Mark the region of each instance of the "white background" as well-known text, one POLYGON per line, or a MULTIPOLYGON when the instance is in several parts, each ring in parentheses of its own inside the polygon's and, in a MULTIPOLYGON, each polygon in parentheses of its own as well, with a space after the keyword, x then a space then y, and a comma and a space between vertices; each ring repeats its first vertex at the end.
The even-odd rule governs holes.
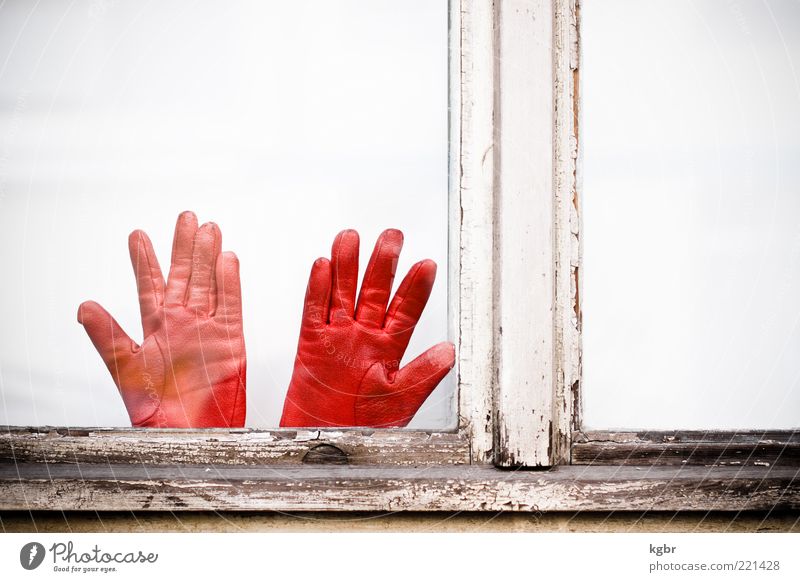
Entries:
POLYGON ((582 3, 582 107, 584 258, 583 274, 585 423, 591 428, 786 428, 800 426, 800 45, 800 4, 791 0, 649 0, 645 1, 589 0, 582 3))
MULTIPOLYGON (((430 580, 458 579, 463 581, 589 579, 640 582, 644 580, 673 581, 743 580, 796 581, 800 570, 796 556, 797 534, 784 533, 705 533, 699 534, 580 533, 316 533, 296 532, 288 533, 176 533, 126 534, 104 533, 55 534, 11 533, 0 536, 0 574, 9 574, 5 579, 58 580, 117 580, 122 581, 199 579, 208 580, 250 580, 254 571, 273 580, 328 580, 332 582, 404 582, 421 579, 420 573, 430 580), (50 549, 55 543, 66 544, 72 540, 74 554, 92 552, 96 544, 101 553, 158 553, 155 564, 118 564, 116 573, 54 572, 54 566, 63 567, 63 551, 54 563, 50 549), (777 570, 723 571, 664 571, 649 573, 651 564, 660 563, 663 567, 706 564, 708 568, 747 560, 779 562, 777 570), (28 574, 20 565, 20 549, 27 543, 40 542, 48 553, 40 566, 28 574), (349 557, 335 560, 309 559, 309 552, 323 546, 332 555, 349 557), (664 545, 676 550, 659 557, 649 549, 664 545), (511 556, 507 559, 477 558, 481 556, 511 556)), ((334 521, 306 525, 335 531, 334 521)), ((492 527, 487 516, 486 527, 492 527)))
MULTIPOLYGON (((447 337, 447 1, 340 0, 199 2, 111 0, 40 2, 9 0, 0 3, 0 254, 4 280, 0 296, 0 424, 129 425, 128 417, 110 376, 76 318, 78 304, 92 298, 107 308, 136 340, 141 338, 136 291, 127 250, 128 232, 142 227, 152 238, 162 269, 168 269, 172 232, 178 212, 189 209, 221 226, 224 250, 234 250, 241 260, 248 362, 248 426, 277 426, 291 374, 308 271, 316 257, 329 255, 331 242, 339 229, 356 228, 362 236, 362 272, 377 235, 386 227, 400 228, 407 236, 396 283, 413 263, 428 256, 439 264, 439 275, 429 304, 408 351, 406 361, 447 337)), ((424 405, 412 426, 444 428, 455 422, 452 373, 424 405)))

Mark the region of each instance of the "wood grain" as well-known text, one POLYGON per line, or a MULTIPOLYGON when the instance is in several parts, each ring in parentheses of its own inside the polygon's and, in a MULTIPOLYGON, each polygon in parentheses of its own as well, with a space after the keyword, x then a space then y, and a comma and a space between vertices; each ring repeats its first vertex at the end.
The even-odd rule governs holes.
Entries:
POLYGON ((751 431, 739 432, 717 431, 636 431, 620 432, 588 431, 577 434, 572 447, 572 463, 582 465, 651 465, 746 466, 783 466, 800 467, 800 434, 795 431, 751 431))
POLYGON ((494 233, 494 206, 493 197, 494 99, 493 2, 489 0, 462 0, 451 2, 451 184, 450 207, 451 280, 450 307, 457 319, 454 324, 458 348, 459 402, 459 427, 470 434, 473 461, 479 463, 491 461, 493 445, 492 390, 494 367, 493 237, 494 233))
POLYGON ((721 511, 800 509, 800 476, 797 469, 782 467, 705 468, 697 467, 561 467, 545 471, 520 470, 510 471, 483 466, 402 468, 394 467, 253 467, 207 466, 158 467, 143 465, 57 464, 0 464, 0 510, 184 511, 195 510, 231 511, 238 510, 310 511, 317 510, 357 511, 583 511, 593 510, 674 511, 688 510, 721 511))
POLYGON ((178 429, 166 430, 138 429, 38 427, 22 428, 8 427, 0 430, 0 462, 92 463, 164 465, 191 464, 236 465, 297 465, 303 463, 327 461, 353 465, 429 465, 470 463, 469 435, 462 433, 441 433, 405 430, 286 430, 214 429, 192 430, 178 429), (334 459, 331 453, 334 449, 343 452, 334 459), (320 450, 322 444, 330 448, 320 450))
POLYGON ((580 426, 581 334, 580 273, 582 257, 581 218, 578 188, 579 90, 578 83, 579 77, 578 12, 577 0, 554 0, 554 14, 553 56, 554 64, 554 110, 555 218, 554 234, 555 254, 555 310, 554 314, 555 354, 555 394, 553 402, 553 425, 551 459, 554 464, 569 463, 572 431, 580 426))

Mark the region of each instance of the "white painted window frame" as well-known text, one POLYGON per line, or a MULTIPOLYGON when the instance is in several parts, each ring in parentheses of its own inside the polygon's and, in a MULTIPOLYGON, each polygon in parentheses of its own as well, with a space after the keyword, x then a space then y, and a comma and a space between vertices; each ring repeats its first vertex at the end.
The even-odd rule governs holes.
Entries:
POLYGON ((578 0, 450 0, 450 284, 451 331, 458 348, 459 427, 453 432, 390 430, 184 430, 7 428, 0 436, 0 510, 244 510, 429 511, 724 510, 800 509, 800 482, 797 459, 800 443, 794 435, 741 435, 736 445, 695 435, 584 433, 580 432, 580 224, 578 186, 578 0), (755 461, 728 467, 718 459, 745 452, 748 462, 764 452, 780 462, 765 468, 755 461))
POLYGON ((575 93, 578 51, 577 7, 575 0, 461 1, 460 83, 452 82, 461 92, 455 104, 461 112, 454 157, 461 163, 450 174, 459 178, 458 189, 450 197, 461 205, 453 209, 452 223, 460 218, 460 273, 450 273, 460 292, 460 331, 461 409, 471 415, 474 450, 491 451, 495 466, 544 467, 568 462, 572 428, 577 416, 577 391, 580 374, 580 346, 578 286, 580 220, 577 205, 577 103, 575 93), (492 402, 484 403, 470 388, 492 385, 492 402))

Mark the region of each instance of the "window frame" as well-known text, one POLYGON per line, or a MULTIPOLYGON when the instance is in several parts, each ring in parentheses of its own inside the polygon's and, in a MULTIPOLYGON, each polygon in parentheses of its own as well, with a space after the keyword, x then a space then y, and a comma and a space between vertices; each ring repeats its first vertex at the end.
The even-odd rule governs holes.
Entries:
POLYGON ((450 111, 449 294, 451 334, 457 344, 458 425, 455 431, 256 429, 172 430, 97 428, 7 427, 0 432, 0 510, 241 510, 431 511, 722 510, 728 511, 800 509, 800 440, 792 431, 736 433, 621 433, 581 431, 580 274, 581 248, 579 129, 579 2, 575 0, 450 0, 450 111))

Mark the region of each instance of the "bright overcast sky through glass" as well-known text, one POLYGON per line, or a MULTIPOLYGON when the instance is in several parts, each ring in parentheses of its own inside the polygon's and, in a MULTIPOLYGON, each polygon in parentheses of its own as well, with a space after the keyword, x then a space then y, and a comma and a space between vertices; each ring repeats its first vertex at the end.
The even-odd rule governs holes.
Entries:
POLYGON ((585 265, 583 274, 585 423, 591 428, 785 428, 800 426, 800 55, 800 5, 797 1, 606 0, 582 2, 582 86, 583 206, 585 265))
MULTIPOLYGON (((432 297, 406 353, 406 362, 447 336, 447 0, 320 0, 286 1, 90 0, 74 2, 5 1, 0 4, 0 251, 5 275, 0 297, 0 424, 27 424, 127 426, 130 421, 109 373, 76 318, 78 304, 92 298, 106 307, 136 341, 142 339, 136 291, 127 248, 127 234, 138 227, 150 233, 162 268, 168 267, 175 219, 180 211, 194 209, 201 222, 216 221, 222 230, 223 249, 236 251, 241 261, 248 367, 248 426, 277 426, 293 367, 308 273, 315 258, 329 255, 334 235, 343 228, 356 228, 362 236, 362 273, 378 233, 392 226, 405 232, 398 274, 425 257, 440 266, 432 297)), ((452 373, 422 407, 412 426, 443 429, 455 422, 452 373)))

